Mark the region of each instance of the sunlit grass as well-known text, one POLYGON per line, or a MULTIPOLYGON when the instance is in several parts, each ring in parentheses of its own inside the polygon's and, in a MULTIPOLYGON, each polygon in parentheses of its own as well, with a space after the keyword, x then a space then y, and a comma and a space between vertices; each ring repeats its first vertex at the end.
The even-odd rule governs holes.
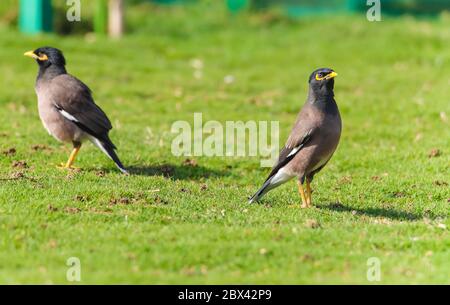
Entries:
POLYGON ((131 34, 118 42, 90 35, 61 37, 51 36, 28 37, 1 27, 0 109, 0 283, 66 283, 66 260, 73 256, 80 258, 82 266, 82 283, 366 283, 367 258, 378 257, 382 264, 382 283, 449 283, 450 240, 448 233, 450 106, 450 51, 448 47, 450 22, 444 18, 433 20, 387 19, 380 23, 369 23, 361 16, 292 21, 273 14, 230 17, 216 6, 206 12, 194 6, 158 8, 143 6, 130 11, 131 34), (339 73, 335 90, 344 125, 340 146, 327 167, 317 176, 313 186, 315 209, 298 209, 299 200, 294 181, 269 193, 261 203, 249 206, 245 201, 264 181, 269 169, 259 168, 259 158, 196 157, 197 166, 171 154, 171 124, 178 120, 193 121, 193 112, 202 112, 205 120, 279 120, 283 142, 307 93, 307 78, 313 69, 324 66, 332 67, 339 73), (90 144, 83 146, 77 164, 83 171, 70 173, 58 170, 54 166, 67 158, 71 147, 60 145, 46 133, 38 117, 33 87, 37 69, 36 64, 22 56, 23 52, 43 45, 51 45, 64 50, 68 63, 67 69, 90 86, 97 102, 111 118, 114 126, 111 136, 123 161, 135 174, 128 177, 121 175, 104 155, 90 144), (203 61, 203 77, 195 78, 191 62, 194 58, 203 61), (226 85, 223 79, 232 74, 236 82, 226 85))

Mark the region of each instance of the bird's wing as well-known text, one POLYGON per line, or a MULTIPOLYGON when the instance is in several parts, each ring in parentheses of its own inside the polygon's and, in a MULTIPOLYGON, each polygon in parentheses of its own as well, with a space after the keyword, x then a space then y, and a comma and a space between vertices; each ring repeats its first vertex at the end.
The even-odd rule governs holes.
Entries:
MULTIPOLYGON (((283 167, 287 165, 304 146, 310 141, 313 132, 313 128, 303 133, 296 133, 297 140, 294 145, 289 146, 289 141, 281 151, 278 161, 274 166, 271 172, 265 181, 263 185, 249 200, 250 203, 257 201, 266 193, 271 189, 276 186, 289 180, 291 177, 280 171, 283 167)), ((290 138, 293 137, 293 133, 297 131, 295 125, 290 138)))
POLYGON ((267 180, 274 176, 277 172, 291 161, 295 156, 310 140, 313 135, 315 128, 311 123, 311 121, 308 117, 308 111, 301 111, 299 115, 288 139, 285 145, 280 152, 280 154, 277 163, 273 166, 272 170, 267 179, 267 180))
POLYGON ((272 169, 272 170, 267 179, 269 179, 273 176, 282 168, 287 165, 304 146, 308 143, 311 138, 312 132, 312 130, 310 130, 303 134, 303 135, 294 147, 292 147, 284 146, 280 153, 279 159, 272 169))
POLYGON ((111 122, 99 106, 96 105, 92 97, 90 89, 86 85, 76 78, 70 75, 66 74, 55 77, 50 83, 49 91, 56 109, 65 117, 77 125, 81 129, 90 135, 102 140, 112 127, 111 122))

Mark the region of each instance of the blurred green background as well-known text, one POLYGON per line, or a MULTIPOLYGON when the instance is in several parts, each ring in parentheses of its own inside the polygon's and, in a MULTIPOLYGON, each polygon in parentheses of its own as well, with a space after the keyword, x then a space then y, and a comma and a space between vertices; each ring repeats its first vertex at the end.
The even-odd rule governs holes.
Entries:
MULTIPOLYGON (((237 13, 245 11, 258 11, 277 10, 290 17, 297 18, 314 15, 329 14, 364 14, 368 7, 365 0, 222 0, 217 0, 232 13, 237 13)), ((82 1, 83 18, 81 22, 66 23, 65 13, 67 9, 66 1, 46 0, 22 0, 23 4, 29 6, 27 1, 43 3, 52 3, 53 10, 52 14, 53 18, 51 22, 55 31, 61 34, 80 33, 93 31, 95 27, 95 18, 102 19, 108 0, 82 1)), ((410 14, 408 15, 435 17, 444 12, 450 10, 450 1, 446 0, 381 0, 382 15, 395 15, 410 14)), ((20 0, 3 0, 0 4, 0 22, 13 27, 17 27, 19 16, 19 6, 20 0)), ((195 5, 199 1, 204 3, 209 1, 191 0, 124 0, 125 6, 135 7, 141 5, 146 6, 150 4, 156 7, 163 6, 195 5)), ((132 32, 138 29, 140 20, 135 20, 136 16, 131 16, 127 23, 127 30, 132 32)))

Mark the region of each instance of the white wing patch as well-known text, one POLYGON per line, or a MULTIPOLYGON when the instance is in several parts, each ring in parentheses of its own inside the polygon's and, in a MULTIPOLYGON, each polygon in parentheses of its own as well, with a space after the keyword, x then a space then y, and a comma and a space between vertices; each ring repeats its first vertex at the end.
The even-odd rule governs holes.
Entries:
POLYGON ((62 109, 58 109, 58 110, 63 116, 71 121, 75 122, 79 122, 76 118, 64 110, 62 109))
POLYGON ((305 143, 304 144, 305 139, 311 135, 312 131, 312 129, 310 130, 306 133, 305 134, 303 138, 301 143, 297 146, 293 148, 293 150, 289 153, 287 157, 288 157, 295 154, 303 147, 305 143))
POLYGON ((287 158, 288 157, 297 153, 298 151, 302 146, 303 145, 300 145, 296 147, 288 154, 287 158))

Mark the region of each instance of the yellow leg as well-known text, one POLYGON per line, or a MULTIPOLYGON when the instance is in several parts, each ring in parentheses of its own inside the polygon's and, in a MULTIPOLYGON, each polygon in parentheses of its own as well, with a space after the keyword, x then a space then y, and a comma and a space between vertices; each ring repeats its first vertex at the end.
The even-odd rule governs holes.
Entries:
POLYGON ((306 179, 306 201, 308 206, 311 207, 312 205, 312 199, 311 195, 312 193, 310 184, 310 180, 308 179, 306 179))
POLYGON ((302 206, 302 208, 306 208, 307 207, 307 203, 305 194, 302 183, 299 180, 298 183, 298 190, 301 196, 302 202, 301 208, 302 206))
POLYGON ((63 162, 60 167, 63 168, 67 169, 71 169, 73 168, 72 165, 73 164, 78 153, 80 149, 80 147, 74 147, 74 148, 71 153, 68 160, 65 164, 63 162))

